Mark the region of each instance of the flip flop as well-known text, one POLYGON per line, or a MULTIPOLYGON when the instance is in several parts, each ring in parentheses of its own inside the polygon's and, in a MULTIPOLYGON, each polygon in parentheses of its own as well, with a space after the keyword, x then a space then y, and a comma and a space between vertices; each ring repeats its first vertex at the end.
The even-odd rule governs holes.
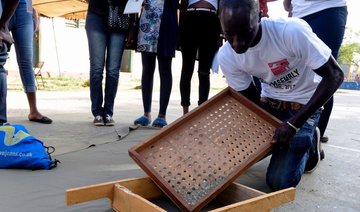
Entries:
POLYGON ((52 122, 53 121, 49 118, 45 116, 41 117, 43 118, 37 119, 29 119, 29 121, 36 122, 44 124, 51 124, 52 122))
POLYGON ((150 124, 151 120, 147 117, 145 116, 141 116, 141 117, 137 119, 134 121, 134 125, 146 126, 150 124))
POLYGON ((162 128, 167 125, 167 123, 165 119, 163 118, 158 118, 160 117, 156 118, 152 124, 153 127, 162 128))

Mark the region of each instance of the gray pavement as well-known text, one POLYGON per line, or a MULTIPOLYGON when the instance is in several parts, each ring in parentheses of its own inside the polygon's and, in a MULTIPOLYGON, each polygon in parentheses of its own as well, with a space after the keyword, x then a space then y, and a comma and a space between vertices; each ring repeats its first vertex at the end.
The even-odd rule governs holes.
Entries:
MULTIPOLYGON (((151 129, 143 129, 137 130, 121 141, 114 130, 127 129, 134 119, 142 115, 142 106, 140 90, 130 90, 120 87, 117 95, 114 118, 116 122, 115 127, 94 127, 91 122, 93 118, 90 112, 89 90, 52 92, 38 91, 38 106, 41 112, 54 120, 53 124, 45 125, 27 121, 28 107, 24 93, 19 91, 8 91, 8 122, 24 124, 32 134, 44 141, 45 145, 50 145, 56 148, 55 157, 61 161, 58 168, 48 171, 10 170, 0 170, 0 212, 34 211, 111 211, 108 200, 101 200, 68 207, 65 204, 65 189, 121 179, 145 176, 144 172, 132 161, 127 152, 128 149, 158 131, 151 129)), ((360 211, 360 120, 360 91, 339 90, 335 95, 335 105, 328 129, 326 133, 330 138, 329 142, 323 145, 326 156, 314 173, 304 175, 297 189, 295 201, 279 208, 274 211, 360 211)), ((265 159, 252 167, 236 181, 269 193, 265 183, 266 168, 269 160, 265 159)), ((180 117, 182 112, 178 90, 174 89, 168 110, 167 118, 170 123, 180 117)), ((155 91, 153 103, 153 116, 157 115, 159 94, 155 91)), ((194 103, 197 96, 195 91, 192 99, 194 103)), ((212 91, 212 95, 219 91, 212 91)))

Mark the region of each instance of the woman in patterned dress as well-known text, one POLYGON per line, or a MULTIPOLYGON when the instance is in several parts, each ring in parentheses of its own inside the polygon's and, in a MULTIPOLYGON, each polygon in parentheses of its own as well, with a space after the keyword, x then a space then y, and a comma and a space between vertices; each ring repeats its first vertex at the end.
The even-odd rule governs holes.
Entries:
POLYGON ((153 82, 156 60, 157 58, 160 78, 160 104, 158 116, 152 124, 152 126, 161 128, 167 125, 166 118, 166 112, 170 97, 172 86, 172 74, 171 65, 172 59, 175 55, 176 41, 178 26, 177 16, 178 0, 145 0, 139 22, 139 30, 137 46, 137 51, 141 52, 143 69, 141 83, 144 115, 134 121, 134 125, 148 126, 151 121, 151 108, 152 98, 153 82))

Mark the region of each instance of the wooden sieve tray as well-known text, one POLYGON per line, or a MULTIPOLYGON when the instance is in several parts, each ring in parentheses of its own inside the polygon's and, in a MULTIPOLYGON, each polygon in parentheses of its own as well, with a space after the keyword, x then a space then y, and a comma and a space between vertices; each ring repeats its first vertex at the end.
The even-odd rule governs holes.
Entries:
POLYGON ((275 129, 281 122, 277 119, 232 89, 226 88, 208 101, 172 123, 145 141, 129 149, 129 154, 135 161, 179 208, 184 211, 198 211, 213 199, 241 175, 247 169, 267 154, 272 148, 271 142, 275 129))

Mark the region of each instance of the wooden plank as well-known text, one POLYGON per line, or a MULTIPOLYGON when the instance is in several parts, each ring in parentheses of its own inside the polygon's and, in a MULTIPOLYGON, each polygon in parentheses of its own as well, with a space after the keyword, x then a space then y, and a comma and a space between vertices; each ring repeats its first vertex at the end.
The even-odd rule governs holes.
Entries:
POLYGON ((149 177, 145 177, 143 178, 139 178, 132 180, 123 181, 119 183, 121 185, 132 191, 134 193, 144 198, 145 199, 155 199, 160 197, 164 195, 164 194, 149 177))
POLYGON ((132 191, 125 187, 120 185, 121 184, 115 184, 114 187, 114 200, 112 206, 115 211, 130 212, 138 212, 142 211, 151 212, 166 212, 165 210, 145 199, 141 196, 134 193, 132 191))
POLYGON ((289 189, 284 189, 279 191, 266 194, 256 197, 240 202, 229 205, 224 207, 209 211, 210 212, 228 212, 249 211, 268 211, 281 205, 292 201, 295 197, 295 188, 287 188, 289 189))
POLYGON ((109 198, 111 201, 113 198, 113 190, 114 184, 118 183, 120 181, 112 181, 114 182, 110 182, 93 185, 75 188, 70 189, 66 190, 66 202, 67 206, 80 203, 94 200, 104 198, 109 198))
POLYGON ((233 183, 215 198, 225 205, 228 205, 239 202, 266 194, 266 193, 257 190, 237 183, 233 183))
POLYGON ((152 182, 150 178, 146 177, 144 178, 138 178, 122 180, 115 181, 109 182, 93 185, 75 188, 70 189, 66 190, 66 204, 71 205, 80 203, 94 200, 104 198, 108 198, 113 201, 113 192, 115 184, 119 184, 127 188, 133 192, 141 196, 146 199, 156 198, 162 196, 163 194, 159 188, 152 182))

